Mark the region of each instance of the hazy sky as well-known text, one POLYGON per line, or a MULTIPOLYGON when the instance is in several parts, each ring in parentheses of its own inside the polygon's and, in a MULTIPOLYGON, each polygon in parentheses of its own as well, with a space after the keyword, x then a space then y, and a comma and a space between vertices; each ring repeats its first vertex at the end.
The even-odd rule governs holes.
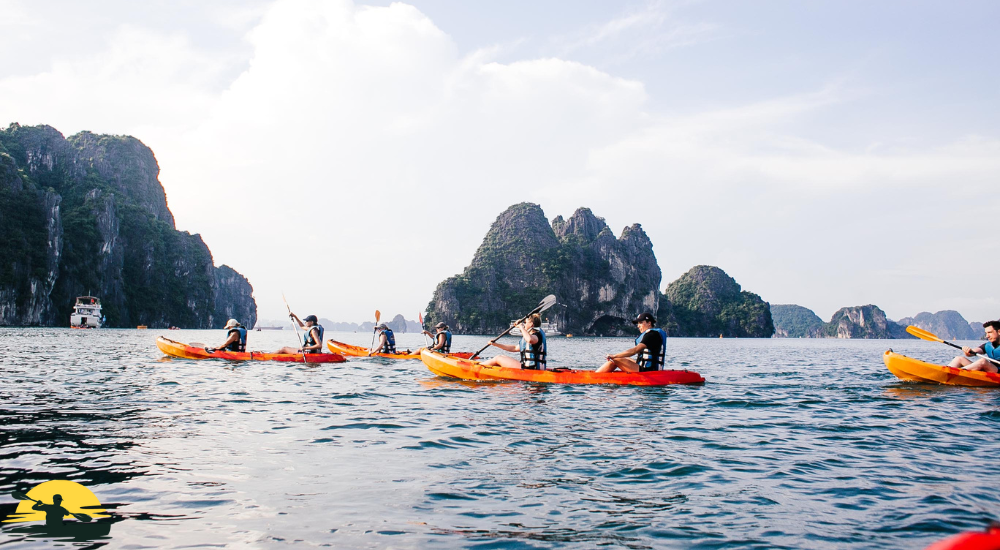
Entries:
POLYGON ((413 319, 426 306, 437 283, 465 268, 495 216, 515 202, 536 201, 550 219, 587 205, 619 234, 624 226, 640 222, 650 237, 663 274, 661 289, 696 264, 717 265, 770 303, 798 303, 827 319, 838 307, 875 303, 893 318, 954 308, 972 321, 1000 318, 1000 299, 990 283, 1000 271, 1000 255, 994 229, 1000 207, 1000 72, 998 68, 1000 2, 843 1, 707 1, 657 2, 421 1, 398 3, 338 0, 218 1, 0 1, 0 123, 50 124, 68 136, 82 130, 135 136, 154 150, 177 228, 203 235, 218 264, 227 263, 251 279, 262 318, 283 316, 282 290, 297 311, 350 322, 369 319, 375 309, 413 319))

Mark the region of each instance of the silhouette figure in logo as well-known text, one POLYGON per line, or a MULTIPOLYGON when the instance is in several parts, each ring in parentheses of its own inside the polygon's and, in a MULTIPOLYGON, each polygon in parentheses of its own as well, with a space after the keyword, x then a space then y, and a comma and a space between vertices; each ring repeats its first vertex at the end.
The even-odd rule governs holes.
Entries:
POLYGON ((68 510, 61 506, 62 496, 58 494, 53 495, 53 504, 49 505, 37 500, 31 509, 44 511, 46 515, 46 527, 63 527, 63 517, 71 514, 68 510))

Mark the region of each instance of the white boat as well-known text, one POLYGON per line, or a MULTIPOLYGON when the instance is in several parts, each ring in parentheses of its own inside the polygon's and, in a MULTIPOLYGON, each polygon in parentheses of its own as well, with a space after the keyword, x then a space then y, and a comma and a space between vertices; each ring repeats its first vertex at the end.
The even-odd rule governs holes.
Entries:
POLYGON ((92 296, 79 296, 76 300, 70 320, 70 324, 71 328, 100 328, 104 321, 100 299, 92 296))
MULTIPOLYGON (((544 320, 539 328, 544 332, 546 336, 556 336, 561 335, 556 324, 546 320, 544 320)), ((515 336, 521 336, 520 329, 515 326, 517 320, 512 320, 510 326, 514 328, 508 333, 515 336)))

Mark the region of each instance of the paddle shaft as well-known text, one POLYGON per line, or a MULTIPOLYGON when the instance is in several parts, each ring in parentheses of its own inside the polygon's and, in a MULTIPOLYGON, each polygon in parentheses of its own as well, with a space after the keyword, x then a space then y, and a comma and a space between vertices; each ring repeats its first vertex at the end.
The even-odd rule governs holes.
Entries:
MULTIPOLYGON (((12 495, 15 499, 20 500, 27 500, 41 504, 45 504, 40 501, 29 497, 25 494, 17 492, 12 493, 12 495)), ((88 522, 92 520, 92 517, 86 514, 82 513, 74 513, 70 512, 71 515, 78 520, 85 522, 88 522)))
POLYGON ((469 359, 475 359, 491 345, 507 334, 509 334, 511 330, 520 324, 531 316, 540 312, 546 307, 544 303, 538 306, 528 314, 523 317, 499 335, 491 340, 488 344, 473 354, 469 359))
POLYGON ((299 336, 297 324, 296 319, 292 319, 292 313, 286 299, 282 293, 283 300, 289 313, 290 321, 297 337, 297 339, 300 343, 300 349, 304 363, 308 364, 304 350, 304 340, 299 336))
MULTIPOLYGON (((983 354, 974 354, 978 357, 986 360, 1000 367, 1000 362, 987 356, 983 354)), ((943 343, 950 346, 958 349, 964 351, 963 347, 953 343, 943 340, 939 340, 943 343)))
POLYGON ((371 344, 369 348, 370 354, 374 352, 374 346, 376 335, 378 332, 378 325, 380 318, 380 311, 376 309, 375 316, 375 326, 373 329, 373 335, 371 344))

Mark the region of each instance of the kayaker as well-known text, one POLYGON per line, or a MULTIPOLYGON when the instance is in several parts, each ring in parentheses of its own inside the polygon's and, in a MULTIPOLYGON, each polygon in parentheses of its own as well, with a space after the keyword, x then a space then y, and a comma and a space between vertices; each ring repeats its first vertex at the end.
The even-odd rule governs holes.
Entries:
POLYGON ((967 358, 982 355, 991 359, 1000 360, 1000 321, 995 320, 983 323, 987 341, 979 347, 974 348, 966 347, 961 348, 965 356, 956 356, 948 366, 968 370, 995 373, 999 370, 997 365, 985 358, 980 358, 974 361, 967 358))
POLYGON ((482 362, 483 365, 536 370, 545 370, 547 361, 547 346, 545 334, 540 328, 542 320, 538 314, 534 314, 527 319, 521 322, 518 326, 522 336, 517 346, 491 342, 491 345, 509 352, 520 352, 520 360, 507 356, 499 355, 482 362))
POLYGON ((640 329, 640 334, 635 340, 635 346, 623 352, 606 355, 607 362, 595 372, 611 372, 617 369, 629 372, 643 372, 661 370, 665 362, 665 355, 667 336, 665 331, 655 327, 655 319, 651 313, 645 312, 638 315, 632 322, 640 329), (634 355, 638 356, 634 362, 630 357, 634 355))
POLYGON ((294 313, 290 313, 289 317, 298 323, 299 326, 305 330, 303 341, 303 345, 301 348, 289 347, 284 347, 275 352, 280 354, 321 353, 325 353, 322 348, 324 331, 324 327, 318 324, 318 318, 314 315, 309 315, 300 320, 294 313))
POLYGON ((46 516, 45 522, 47 527, 63 527, 63 518, 71 514, 68 510, 61 506, 62 496, 58 494, 52 496, 53 501, 52 505, 45 504, 38 500, 32 507, 33 510, 45 511, 46 516))
POLYGON ((246 349, 247 335, 248 331, 235 319, 229 319, 224 328, 228 330, 227 339, 222 345, 215 348, 204 348, 208 351, 217 351, 244 352, 246 349))
POLYGON ((447 324, 443 322, 440 322, 435 325, 435 334, 432 335, 429 331, 425 330, 421 331, 425 334, 435 340, 434 345, 428 349, 437 353, 446 354, 450 353, 453 335, 451 333, 447 324))
POLYGON ((370 356, 374 353, 397 354, 395 342, 394 332, 390 329, 386 323, 382 323, 375 328, 379 331, 378 344, 370 349, 368 355, 370 356))

